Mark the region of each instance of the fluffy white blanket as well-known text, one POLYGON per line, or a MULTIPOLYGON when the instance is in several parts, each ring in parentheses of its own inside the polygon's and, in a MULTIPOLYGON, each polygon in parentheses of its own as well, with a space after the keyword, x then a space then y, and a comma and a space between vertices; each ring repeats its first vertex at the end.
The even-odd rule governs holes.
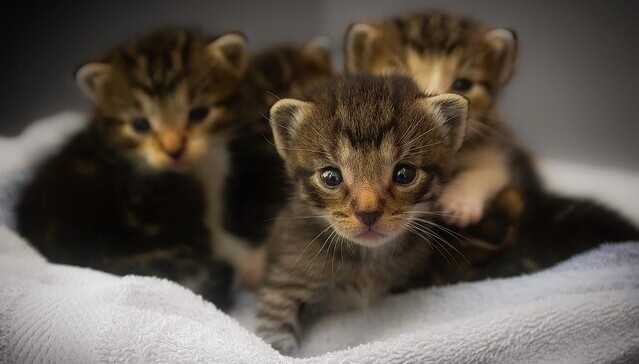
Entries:
MULTIPOLYGON (((54 362, 59 363, 130 362, 159 363, 284 363, 301 361, 311 363, 558 363, 639 363, 639 242, 603 246, 545 271, 533 275, 416 291, 387 298, 365 312, 346 312, 321 318, 305 330, 300 353, 305 359, 283 357, 254 335, 254 296, 241 294, 237 308, 228 316, 186 289, 168 281, 149 277, 118 277, 88 269, 48 263, 7 227, 0 229, 0 363, 54 362)), ((27 166, 81 123, 81 115, 66 113, 35 126, 20 138, 0 141, 0 152, 4 157, 0 167, 1 205, 10 224, 13 185, 29 170, 27 166)), ((637 193, 621 195, 609 194, 607 200, 613 201, 636 221, 639 217, 637 193)), ((607 171, 602 178, 617 178, 615 186, 639 186, 637 174, 607 171)), ((545 170, 564 170, 561 164, 546 164, 545 170)), ((582 179, 569 173, 566 178, 582 179)), ((561 186, 561 177, 554 182, 561 186)))

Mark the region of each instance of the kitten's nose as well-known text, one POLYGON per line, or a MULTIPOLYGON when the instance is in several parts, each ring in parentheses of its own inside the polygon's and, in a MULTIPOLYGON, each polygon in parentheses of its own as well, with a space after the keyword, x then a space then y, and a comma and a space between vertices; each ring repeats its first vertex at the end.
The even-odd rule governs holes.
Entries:
POLYGON ((171 151, 166 151, 167 154, 172 158, 176 160, 180 158, 183 155, 186 148, 185 149, 185 144, 182 144, 179 148, 171 151))
POLYGON ((160 142, 165 153, 172 158, 177 160, 183 155, 186 148, 186 141, 183 135, 177 132, 167 132, 160 136, 160 142))
POLYGON ((367 226, 370 227, 375 224, 375 223, 379 218, 382 214, 382 211, 378 210, 374 210, 376 211, 360 211, 356 212, 356 216, 367 226))

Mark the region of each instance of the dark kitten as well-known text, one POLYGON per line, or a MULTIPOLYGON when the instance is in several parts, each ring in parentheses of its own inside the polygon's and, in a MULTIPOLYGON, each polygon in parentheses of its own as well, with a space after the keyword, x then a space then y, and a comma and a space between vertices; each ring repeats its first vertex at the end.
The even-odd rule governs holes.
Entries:
POLYGON ((233 234, 243 239, 245 246, 252 246, 251 253, 244 258, 238 257, 244 268, 243 282, 250 287, 255 287, 260 284, 263 274, 263 252, 261 248, 275 217, 288 197, 288 185, 280 178, 284 171, 283 164, 273 145, 273 139, 267 116, 270 106, 280 98, 293 97, 300 97, 302 90, 318 82, 328 79, 333 75, 329 53, 318 40, 297 47, 285 45, 273 47, 257 53, 251 56, 247 69, 240 106, 240 112, 244 128, 243 133, 232 141, 229 146, 231 158, 231 172, 225 189, 225 227, 233 234))
POLYGON ((430 245, 442 243, 430 237, 432 212, 453 171, 453 157, 464 140, 469 102, 461 96, 450 94, 427 97, 410 78, 400 77, 360 76, 338 78, 311 91, 303 100, 285 99, 279 101, 271 108, 270 121, 279 154, 284 158, 287 173, 295 188, 293 196, 278 219, 268 246, 268 272, 258 305, 259 333, 278 350, 289 354, 296 350, 302 310, 341 308, 365 305, 390 292, 409 288, 424 282, 429 269, 430 245))
POLYGON ((233 116, 230 111, 239 87, 244 68, 244 39, 236 34, 226 34, 211 41, 182 30, 161 30, 123 44, 95 62, 86 63, 75 73, 79 84, 95 104, 94 112, 86 127, 70 140, 60 151, 43 162, 21 196, 17 209, 18 230, 52 262, 92 267, 118 274, 158 275, 186 285, 222 307, 228 304, 227 295, 233 271, 225 264, 213 259, 210 242, 210 232, 205 223, 205 214, 209 211, 202 183, 189 172, 204 167, 215 169, 215 165, 208 165, 210 155, 225 149, 223 136, 231 133, 233 116))

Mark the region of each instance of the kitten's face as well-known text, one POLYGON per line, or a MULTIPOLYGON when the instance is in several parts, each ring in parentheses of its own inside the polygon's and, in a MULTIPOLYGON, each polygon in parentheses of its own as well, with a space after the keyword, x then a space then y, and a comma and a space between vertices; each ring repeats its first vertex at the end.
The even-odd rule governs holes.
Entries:
POLYGON ((305 101, 287 99, 277 102, 271 110, 271 123, 278 150, 285 160, 289 172, 296 184, 301 198, 332 225, 338 234, 356 243, 371 247, 381 245, 404 233, 412 219, 433 207, 442 184, 450 172, 452 157, 463 141, 468 103, 463 97, 450 94, 426 98, 410 79, 399 77, 353 77, 338 79, 319 88, 305 101))
POLYGON ((413 14, 381 23, 358 23, 350 26, 346 39, 345 58, 346 68, 350 73, 363 72, 376 74, 399 73, 412 77, 424 92, 435 94, 450 92, 462 95, 470 100, 473 116, 479 116, 488 111, 493 107, 501 87, 506 84, 512 74, 516 55, 516 40, 512 31, 501 29, 489 30, 471 20, 446 14, 433 12, 424 14, 413 14))
POLYGON ((101 132, 107 145, 144 169, 181 171, 189 168, 205 154, 212 143, 229 131, 231 115, 228 107, 236 93, 245 65, 246 52, 243 38, 236 34, 226 34, 209 43, 181 31, 160 31, 134 41, 115 50, 101 62, 88 63, 78 70, 76 77, 81 87, 93 100, 101 132))

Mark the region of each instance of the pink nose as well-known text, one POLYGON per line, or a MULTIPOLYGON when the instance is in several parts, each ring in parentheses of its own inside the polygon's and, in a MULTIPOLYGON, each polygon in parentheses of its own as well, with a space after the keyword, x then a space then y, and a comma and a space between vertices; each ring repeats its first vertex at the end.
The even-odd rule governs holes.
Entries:
POLYGON ((356 215, 360 220, 364 224, 369 227, 370 227, 375 224, 375 223, 379 218, 382 214, 382 211, 378 210, 374 211, 360 211, 356 212, 356 215))

